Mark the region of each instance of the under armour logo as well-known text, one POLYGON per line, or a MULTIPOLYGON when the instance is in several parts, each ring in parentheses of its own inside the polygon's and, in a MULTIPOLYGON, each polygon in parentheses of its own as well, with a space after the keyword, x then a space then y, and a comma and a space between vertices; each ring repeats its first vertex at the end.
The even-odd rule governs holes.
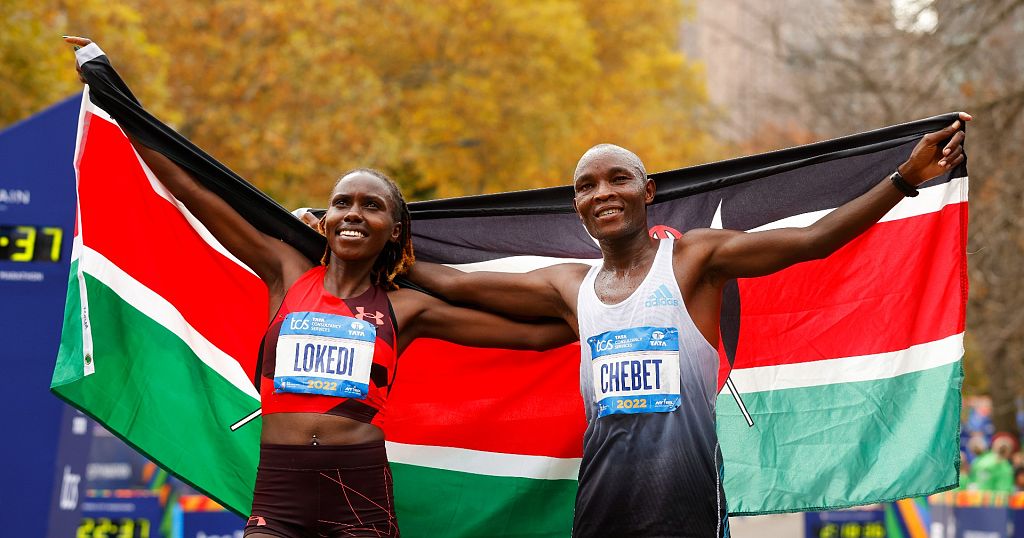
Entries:
POLYGON ((355 308, 357 311, 356 318, 360 320, 366 321, 367 318, 371 319, 378 325, 384 325, 383 318, 384 314, 378 311, 373 314, 367 313, 362 305, 355 308))
POLYGON ((247 526, 266 526, 266 522, 264 518, 259 516, 252 516, 248 519, 247 526))

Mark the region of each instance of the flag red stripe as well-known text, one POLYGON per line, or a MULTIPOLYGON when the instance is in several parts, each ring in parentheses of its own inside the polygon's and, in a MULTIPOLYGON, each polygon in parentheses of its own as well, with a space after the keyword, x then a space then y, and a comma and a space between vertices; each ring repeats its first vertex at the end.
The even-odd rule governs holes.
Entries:
POLYGON ((240 362, 248 374, 253 375, 260 340, 268 321, 266 288, 258 278, 211 248, 170 203, 153 191, 128 141, 117 127, 101 118, 91 116, 84 139, 85 147, 79 165, 83 236, 85 245, 102 254, 121 269, 175 306, 188 322, 213 344, 240 362), (156 256, 160 259, 159 265, 146 258, 156 256), (211 304, 211 298, 217 298, 217 304, 211 304))
POLYGON ((579 346, 574 344, 547 353, 467 348, 436 340, 420 339, 409 347, 399 360, 397 379, 387 405, 384 426, 389 441, 454 447, 485 451, 567 458, 580 458, 582 453, 582 436, 586 425, 579 389, 579 346))
POLYGON ((740 281, 741 325, 735 367, 767 366, 895 351, 963 332, 964 328, 963 308, 967 290, 962 286, 963 250, 960 234, 949 233, 960 226, 966 203, 949 204, 939 212, 874 225, 870 230, 826 259, 798 264, 771 276, 740 281))

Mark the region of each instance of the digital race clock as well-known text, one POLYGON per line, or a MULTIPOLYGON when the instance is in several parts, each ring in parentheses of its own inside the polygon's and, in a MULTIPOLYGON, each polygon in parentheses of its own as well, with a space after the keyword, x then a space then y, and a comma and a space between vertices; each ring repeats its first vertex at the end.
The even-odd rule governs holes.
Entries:
POLYGON ((63 237, 63 230, 59 227, 24 225, 0 225, 0 261, 25 262, 59 262, 61 257, 61 248, 63 237))

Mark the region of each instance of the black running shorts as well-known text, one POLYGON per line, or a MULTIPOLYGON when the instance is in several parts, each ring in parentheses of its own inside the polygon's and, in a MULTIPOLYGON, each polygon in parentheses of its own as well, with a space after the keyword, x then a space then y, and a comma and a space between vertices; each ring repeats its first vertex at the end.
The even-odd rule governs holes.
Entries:
POLYGON ((244 536, 263 533, 284 538, 299 538, 309 536, 340 537, 399 537, 399 531, 394 511, 393 484, 383 440, 364 444, 335 446, 277 445, 261 445, 251 516, 246 524, 244 536))

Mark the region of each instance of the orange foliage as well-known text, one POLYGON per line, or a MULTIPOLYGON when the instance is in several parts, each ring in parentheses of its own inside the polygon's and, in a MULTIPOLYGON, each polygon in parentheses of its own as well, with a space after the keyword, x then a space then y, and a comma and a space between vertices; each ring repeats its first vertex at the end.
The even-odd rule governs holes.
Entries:
MULTIPOLYGON (((18 28, 20 33, 0 38, 0 50, 22 47, 21 60, 38 79, 12 91, 5 76, 0 98, 20 92, 27 100, 9 100, 0 120, 7 123, 75 90, 71 56, 58 37, 66 32, 97 40, 147 107, 203 148, 287 206, 322 204, 336 176, 357 165, 377 167, 396 177, 412 200, 567 183, 579 155, 592 144, 609 141, 634 149, 654 171, 699 162, 713 144, 706 127, 708 110, 701 67, 679 51, 679 32, 692 7, 677 0, 626 2, 601 0, 394 2, 359 0, 300 0, 288 2, 220 1, 212 4, 150 0, 51 2, 0 0, 33 24, 6 19, 0 29, 18 28)), ((0 68, 15 62, 4 52, 0 68)))

